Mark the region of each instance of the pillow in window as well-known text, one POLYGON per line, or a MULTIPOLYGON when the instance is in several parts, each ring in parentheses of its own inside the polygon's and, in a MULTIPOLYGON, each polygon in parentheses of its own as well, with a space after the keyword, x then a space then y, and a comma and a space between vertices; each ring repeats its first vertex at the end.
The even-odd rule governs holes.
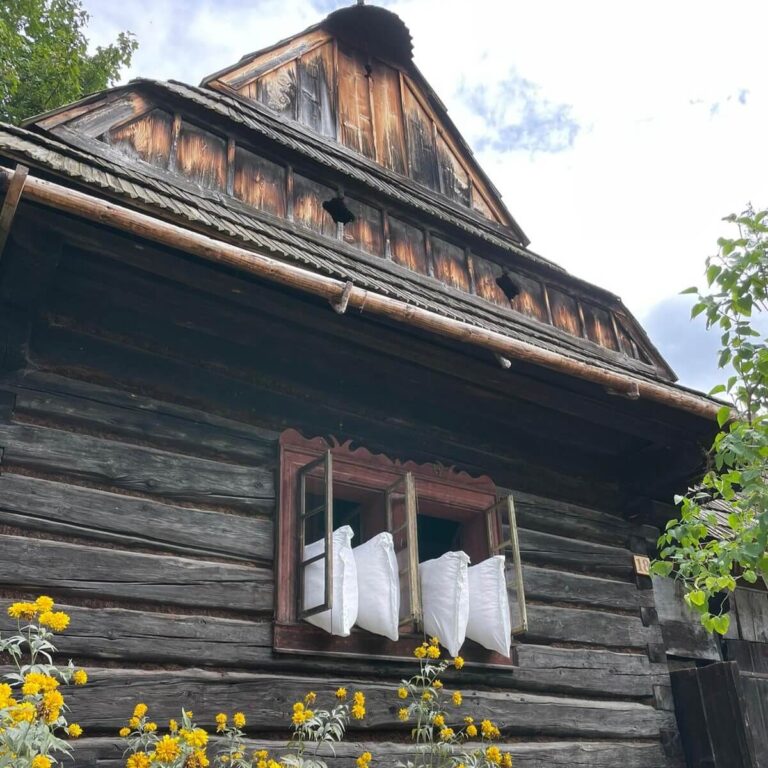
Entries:
POLYGON ((500 554, 468 568, 468 576, 470 603, 466 636, 487 649, 495 651, 508 658, 510 654, 511 636, 511 621, 505 573, 505 557, 500 554))
POLYGON ((394 641, 398 640, 400 596, 400 590, 397 563, 392 535, 384 531, 352 550, 356 561, 358 594, 364 597, 359 603, 356 625, 366 630, 386 637, 394 641))
POLYGON ((440 557, 419 564, 425 633, 431 636, 436 636, 452 656, 457 656, 465 638, 469 612, 469 599, 468 566, 470 559, 464 552, 448 552, 440 557))
MULTIPOLYGON (((333 532, 332 547, 332 604, 330 609, 307 617, 307 621, 334 635, 347 637, 357 618, 358 604, 357 571, 351 543, 354 533, 350 526, 343 526, 333 532)), ((321 559, 306 566, 304 570, 304 608, 308 609, 323 604, 325 589, 325 561, 321 559)), ((325 552, 325 540, 321 539, 305 546, 304 553, 304 561, 325 552)))

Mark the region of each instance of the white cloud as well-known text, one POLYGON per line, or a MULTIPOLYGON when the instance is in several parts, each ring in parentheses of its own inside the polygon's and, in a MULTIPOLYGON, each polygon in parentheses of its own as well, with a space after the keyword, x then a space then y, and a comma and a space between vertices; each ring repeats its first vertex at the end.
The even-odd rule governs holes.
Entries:
MULTIPOLYGON (((535 85, 542 101, 565 106, 580 128, 570 149, 552 153, 500 149, 492 141, 478 156, 536 250, 575 273, 621 295, 642 320, 660 302, 696 280, 725 225, 719 219, 750 201, 768 206, 765 184, 768 156, 762 145, 768 117, 768 88, 764 74, 764 31, 768 25, 768 4, 743 0, 725 4, 711 0, 649 0, 641 5, 597 0, 518 0, 511 2, 483 0, 398 0, 384 3, 401 16, 413 33, 416 62, 448 107, 456 123, 476 147, 489 130, 481 115, 473 114, 465 92, 485 84, 492 94, 515 74, 535 85)), ((92 15, 91 38, 104 44, 122 29, 133 29, 142 44, 130 73, 197 83, 201 77, 315 22, 338 3, 323 0, 262 0, 258 2, 169 2, 85 0, 92 15)))

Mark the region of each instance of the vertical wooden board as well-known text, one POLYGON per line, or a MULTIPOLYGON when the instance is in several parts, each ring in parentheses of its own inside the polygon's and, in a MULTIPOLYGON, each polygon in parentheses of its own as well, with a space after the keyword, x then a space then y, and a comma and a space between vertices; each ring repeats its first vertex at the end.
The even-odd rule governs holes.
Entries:
POLYGON ((369 80, 365 69, 366 61, 362 53, 338 46, 338 102, 341 142, 352 149, 374 160, 375 152, 369 89, 369 80))
POLYGON ((674 671, 670 676, 678 727, 688 768, 701 768, 714 766, 711 746, 707 730, 706 718, 700 689, 697 668, 674 671))
POLYGON ((429 272, 428 268, 424 232, 417 227, 390 216, 389 218, 390 248, 393 261, 411 270, 425 275, 429 272))
POLYGON ((627 355, 638 360, 639 357, 638 350, 630 334, 626 330, 619 318, 615 316, 616 322, 616 326, 622 351, 627 355))
POLYGON ((577 304, 575 300, 570 296, 548 285, 548 293, 554 326, 575 336, 581 336, 581 328, 577 304))
POLYGON ((298 120, 318 133, 335 139, 336 136, 336 117, 334 105, 333 60, 333 46, 330 42, 302 56, 298 63, 298 120))
POLYGON ((510 308, 510 301, 496 282, 497 278, 501 276, 502 272, 502 268, 474 254, 470 254, 470 258, 474 272, 475 282, 475 290, 476 294, 500 306, 510 308))
POLYGON ((222 191, 226 189, 227 167, 227 143, 224 139, 196 126, 184 121, 181 127, 178 140, 176 163, 177 170, 203 186, 222 191))
POLYGON ((355 217, 354 221, 344 225, 344 241, 353 246, 371 254, 379 256, 383 255, 384 249, 384 244, 382 222, 382 211, 352 198, 346 198, 346 204, 355 217))
POLYGON ((742 640, 729 638, 726 642, 726 655, 728 660, 735 661, 742 672, 752 672, 768 676, 768 644, 764 643, 758 643, 742 640))
POLYGON ((431 239, 434 276, 439 280, 446 284, 467 292, 470 292, 470 283, 466 260, 465 252, 462 248, 437 237, 433 236, 431 239))
POLYGON ((391 170, 406 175, 407 171, 403 130, 402 106, 400 95, 399 72, 380 61, 374 60, 371 81, 375 106, 374 115, 374 128, 376 140, 377 158, 380 163, 391 170))
POLYGON ((757 768, 768 768, 768 677, 755 677, 748 675, 741 675, 741 681, 744 692, 747 720, 753 743, 757 768))
POLYGON ((520 292, 510 301, 512 308, 528 316, 548 324, 548 317, 542 284, 537 281, 518 274, 510 274, 512 280, 517 286, 520 292))
POLYGON ((493 213, 484 196, 476 186, 473 186, 471 193, 471 207, 483 216, 494 221, 499 221, 498 217, 493 213))
POLYGON ((468 174, 442 136, 438 134, 437 141, 437 156, 438 168, 442 190, 446 196, 466 206, 470 206, 470 184, 468 174))
POLYGON ((167 168, 169 163, 171 143, 173 118, 171 114, 159 109, 156 109, 138 119, 113 129, 106 134, 105 138, 109 144, 126 154, 138 158, 158 167, 167 168))
POLYGON ((279 115, 289 118, 295 118, 297 113, 297 84, 296 61, 291 61, 263 75, 255 82, 245 87, 245 93, 248 97, 258 101, 266 106, 279 115))
POLYGON ((735 591, 735 598, 737 606, 740 635, 743 640, 758 642, 768 642, 768 593, 762 591, 740 588, 735 591))
POLYGON ((585 320, 587 338, 603 347, 616 351, 620 350, 618 345, 609 313, 604 309, 591 304, 587 302, 582 302, 582 306, 585 320))
POLYGON ((238 146, 235 151, 234 196, 248 204, 282 218, 286 215, 285 184, 286 171, 284 167, 255 154, 238 146))
POLYGON ((330 214, 324 209, 322 203, 337 196, 336 190, 295 173, 293 177, 293 208, 294 220, 314 231, 329 237, 336 237, 337 226, 330 214))
POLYGON ((404 79, 403 100, 404 120, 408 155, 409 159, 409 171, 412 178, 436 191, 440 191, 439 177, 437 170, 437 161, 431 120, 416 98, 407 82, 404 79))

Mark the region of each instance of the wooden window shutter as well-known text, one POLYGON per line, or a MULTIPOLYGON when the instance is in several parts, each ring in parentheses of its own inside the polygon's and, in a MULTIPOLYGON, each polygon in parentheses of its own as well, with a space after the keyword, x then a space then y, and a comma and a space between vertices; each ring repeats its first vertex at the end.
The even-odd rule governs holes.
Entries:
POLYGON ((332 555, 333 537, 333 462, 331 453, 328 449, 322 457, 303 466, 299 471, 298 548, 298 616, 303 619, 332 608, 333 588, 333 559, 332 555), (305 575, 307 566, 320 560, 324 561, 324 598, 322 604, 305 607, 305 575), (308 524, 321 514, 324 547, 320 553, 305 559, 305 552, 308 524), (312 496, 321 496, 321 502, 314 504, 309 503, 310 491, 312 496))
POLYGON ((385 490, 387 528, 393 538, 395 553, 398 565, 401 593, 401 604, 400 627, 410 627, 412 631, 420 631, 422 627, 422 610, 420 584, 418 569, 417 502, 414 475, 409 472, 385 490))
POLYGON ((505 556, 506 562, 508 588, 512 585, 516 600, 517 612, 512 611, 512 626, 511 635, 515 635, 527 631, 528 625, 519 542, 513 496, 509 495, 499 499, 485 511, 489 553, 493 555, 501 554, 505 556), (510 579, 510 571, 514 573, 510 579))

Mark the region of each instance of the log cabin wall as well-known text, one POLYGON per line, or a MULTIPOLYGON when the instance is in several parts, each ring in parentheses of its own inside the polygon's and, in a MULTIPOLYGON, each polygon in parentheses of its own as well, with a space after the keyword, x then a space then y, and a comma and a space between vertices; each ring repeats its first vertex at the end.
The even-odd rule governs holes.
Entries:
MULTIPOLYGON (((310 689, 324 695, 342 684, 366 690, 370 716, 348 734, 391 765, 401 753, 405 727, 397 721, 394 684, 413 669, 409 664, 273 654, 276 438, 291 426, 310 436, 334 434, 396 457, 458 466, 474 474, 486 473, 516 496, 530 627, 515 650, 514 667, 489 670, 468 667, 448 684, 460 687, 473 711, 501 722, 519 768, 557 765, 638 768, 680 765, 668 675, 650 580, 635 578, 631 557, 656 537, 655 529, 628 522, 618 514, 628 494, 609 469, 643 440, 536 403, 547 390, 544 381, 518 403, 524 375, 493 388, 502 373, 485 362, 361 318, 336 316, 330 308, 108 232, 24 209, 2 261, 3 355, 0 485, 0 585, 4 597, 48 592, 72 614, 72 628, 61 637, 60 651, 89 668, 90 684, 71 693, 72 716, 85 727, 77 765, 122 766, 115 734, 137 700, 146 701, 159 722, 190 706, 209 725, 216 711, 241 709, 249 715, 252 735, 261 741, 283 737, 292 702, 310 689)), ((344 747, 338 764, 350 765, 359 748, 344 747)), ((641 433, 640 420, 606 420, 641 433)))

